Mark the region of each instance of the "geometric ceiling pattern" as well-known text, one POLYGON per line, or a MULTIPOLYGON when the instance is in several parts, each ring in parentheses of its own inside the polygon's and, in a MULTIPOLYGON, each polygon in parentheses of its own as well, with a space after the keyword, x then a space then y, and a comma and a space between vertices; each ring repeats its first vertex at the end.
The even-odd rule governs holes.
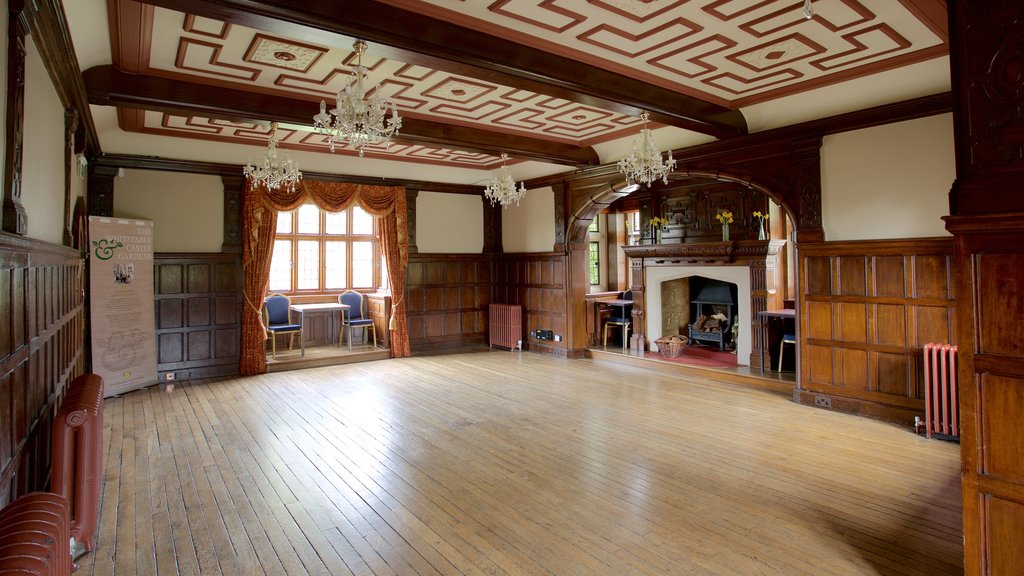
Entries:
MULTIPOLYGON (((617 74, 730 110, 946 54, 948 48, 938 0, 814 0, 814 19, 803 18, 800 0, 383 0, 378 3, 450 23, 617 74)), ((117 39, 112 65, 122 72, 316 103, 325 99, 332 108, 334 96, 347 82, 356 59, 351 38, 336 34, 328 45, 314 35, 274 33, 166 8, 141 5, 140 18, 112 18, 112 32, 117 39)), ((431 67, 381 57, 382 48, 371 42, 362 63, 368 70, 369 82, 399 106, 402 117, 509 137, 584 148, 637 133, 639 119, 634 115, 610 110, 585 99, 574 101, 431 67)), ((119 118, 123 130, 236 142, 265 143, 268 129, 261 123, 203 117, 197 114, 120 109, 119 118)), ((367 149, 372 156, 477 168, 493 168, 501 164, 496 149, 466 152, 440 143, 398 142, 387 148, 367 149)), ((289 125, 280 131, 282 147, 327 152, 327 140, 307 127, 289 125)), ((123 10, 132 0, 107 0, 111 10, 123 10)), ((356 154, 342 145, 337 154, 356 154)))
POLYGON ((387 4, 469 26, 502 37, 540 47, 544 50, 733 108, 764 101, 813 86, 844 80, 916 59, 923 61, 946 52, 946 32, 918 17, 919 6, 912 1, 884 0, 814 0, 812 20, 805 18, 798 0, 501 0, 494 2, 466 2, 462 0, 384 0, 387 4))
MULTIPOLYGON (((190 17, 164 9, 156 9, 153 42, 148 69, 139 71, 157 76, 196 79, 226 85, 244 85, 249 89, 284 92, 313 101, 325 100, 332 106, 336 93, 347 84, 357 60, 351 45, 335 47, 317 46, 285 38, 275 37, 249 28, 229 25, 199 17, 190 17)), ((486 128, 491 131, 513 133, 576 144, 585 144, 621 136, 622 130, 638 123, 636 118, 541 95, 373 56, 372 44, 361 62, 368 70, 369 84, 378 86, 384 96, 397 104, 403 117, 440 119, 447 123, 486 128)))

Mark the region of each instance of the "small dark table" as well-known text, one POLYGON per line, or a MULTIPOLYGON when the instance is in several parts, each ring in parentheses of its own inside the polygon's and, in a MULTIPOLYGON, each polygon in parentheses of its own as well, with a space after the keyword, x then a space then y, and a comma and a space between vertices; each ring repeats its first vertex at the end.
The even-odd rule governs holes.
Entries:
MULTIPOLYGON (((764 364, 766 349, 769 349, 784 333, 795 334, 795 327, 796 311, 793 309, 782 309, 784 310, 765 311, 759 312, 758 317, 760 323, 762 339, 761 344, 761 371, 764 372, 764 364), (782 323, 782 329, 779 338, 771 338, 776 332, 772 330, 772 326, 778 323, 782 323)), ((770 350, 768 353, 769 363, 771 360, 770 350)), ((771 366, 768 367, 770 372, 771 366)))

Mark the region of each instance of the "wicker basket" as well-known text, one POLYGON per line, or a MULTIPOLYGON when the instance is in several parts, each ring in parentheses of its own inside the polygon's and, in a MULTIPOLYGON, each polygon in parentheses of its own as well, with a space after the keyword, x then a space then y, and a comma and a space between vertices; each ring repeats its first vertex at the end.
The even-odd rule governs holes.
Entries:
POLYGON ((675 358, 681 355, 688 341, 687 336, 677 335, 665 337, 655 340, 659 351, 664 358, 675 358))

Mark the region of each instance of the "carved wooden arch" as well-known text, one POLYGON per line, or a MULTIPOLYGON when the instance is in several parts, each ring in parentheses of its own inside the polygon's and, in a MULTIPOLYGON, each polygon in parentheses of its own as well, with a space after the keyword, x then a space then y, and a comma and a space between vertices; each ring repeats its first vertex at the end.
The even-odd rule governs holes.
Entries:
MULTIPOLYGON (((683 179, 689 177, 705 177, 727 182, 734 182, 762 192, 782 207, 791 218, 799 240, 824 241, 822 222, 820 150, 822 139, 820 135, 784 140, 757 142, 722 151, 718 145, 700 146, 682 151, 676 155, 683 168, 670 174, 669 179, 683 179)), ((627 187, 623 176, 617 172, 591 176, 568 182, 569 193, 567 235, 570 242, 581 242, 585 237, 585 231, 596 214, 616 200, 640 189, 627 187)))
MULTIPOLYGON (((622 183, 617 189, 614 184, 607 183, 602 186, 590 189, 588 194, 578 196, 579 203, 574 207, 567 225, 569 244, 584 242, 590 224, 597 215, 615 201, 639 190, 639 186, 629 186, 622 183)), ((732 182, 764 194, 780 205, 791 219, 795 228, 799 229, 798 207, 794 209, 791 198, 779 192, 783 185, 770 179, 758 180, 721 171, 712 171, 696 169, 689 169, 670 173, 669 180, 679 180, 690 177, 710 178, 722 182, 732 182)), ((575 200, 577 195, 573 194, 575 200)))

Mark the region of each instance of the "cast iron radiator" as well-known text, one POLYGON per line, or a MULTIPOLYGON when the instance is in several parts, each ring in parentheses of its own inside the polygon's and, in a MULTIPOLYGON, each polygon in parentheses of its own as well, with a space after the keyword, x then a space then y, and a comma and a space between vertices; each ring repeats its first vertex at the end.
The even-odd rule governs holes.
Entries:
POLYGON ((100 376, 93 374, 83 374, 72 381, 54 421, 52 491, 67 499, 70 509, 70 533, 74 540, 72 553, 76 557, 93 549, 93 539, 96 531, 101 473, 102 473, 103 381, 100 376))

